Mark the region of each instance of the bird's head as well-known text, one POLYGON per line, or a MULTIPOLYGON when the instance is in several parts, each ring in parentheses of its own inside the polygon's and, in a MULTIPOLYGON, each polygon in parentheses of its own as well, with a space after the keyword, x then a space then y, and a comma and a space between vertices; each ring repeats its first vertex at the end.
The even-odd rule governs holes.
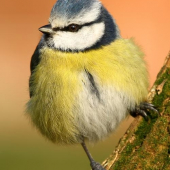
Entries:
POLYGON ((99 0, 58 0, 52 9, 51 14, 49 20, 49 24, 38 29, 44 34, 43 39, 44 43, 50 48, 63 51, 85 51, 91 49, 99 48, 105 45, 109 44, 119 37, 119 31, 114 21, 111 16, 108 12, 103 6, 99 0))

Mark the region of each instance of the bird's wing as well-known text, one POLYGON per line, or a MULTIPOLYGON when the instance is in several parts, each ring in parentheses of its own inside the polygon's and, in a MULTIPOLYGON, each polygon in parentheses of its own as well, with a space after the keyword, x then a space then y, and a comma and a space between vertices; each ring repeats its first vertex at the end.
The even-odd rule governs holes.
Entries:
MULTIPOLYGON (((40 47, 38 44, 33 54, 31 59, 30 66, 31 75, 32 75, 34 70, 39 63, 40 61, 40 56, 39 58, 40 54, 40 47)), ((29 84, 30 97, 32 97, 33 93, 32 95, 31 88, 32 84, 31 77, 30 75, 29 84)))

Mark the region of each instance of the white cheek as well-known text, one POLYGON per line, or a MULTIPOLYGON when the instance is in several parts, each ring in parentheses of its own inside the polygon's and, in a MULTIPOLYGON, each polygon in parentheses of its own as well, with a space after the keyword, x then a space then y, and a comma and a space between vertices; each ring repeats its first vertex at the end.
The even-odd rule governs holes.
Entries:
POLYGON ((86 48, 88 48, 92 46, 101 39, 103 35, 105 30, 105 26, 104 23, 97 23, 90 26, 86 26, 81 29, 77 32, 73 32, 59 31, 53 37, 54 44, 56 48, 59 48, 65 50, 71 49, 72 50, 82 50, 86 48))

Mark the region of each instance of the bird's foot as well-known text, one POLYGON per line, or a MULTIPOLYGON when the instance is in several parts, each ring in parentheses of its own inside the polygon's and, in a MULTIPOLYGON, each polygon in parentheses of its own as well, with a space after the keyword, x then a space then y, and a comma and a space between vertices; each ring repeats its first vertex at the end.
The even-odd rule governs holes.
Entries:
POLYGON ((147 111, 150 110, 155 111, 153 112, 159 113, 153 104, 147 103, 148 102, 144 102, 142 103, 138 106, 136 106, 135 110, 134 110, 130 112, 131 116, 135 117, 139 115, 142 116, 145 120, 149 120, 148 119, 147 111))
POLYGON ((105 170, 102 166, 102 165, 94 161, 92 161, 90 165, 91 165, 92 170, 105 170))

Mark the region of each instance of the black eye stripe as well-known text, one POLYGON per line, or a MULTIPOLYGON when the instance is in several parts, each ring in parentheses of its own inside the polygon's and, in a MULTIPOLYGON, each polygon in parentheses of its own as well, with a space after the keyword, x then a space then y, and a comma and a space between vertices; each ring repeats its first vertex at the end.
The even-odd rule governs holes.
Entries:
POLYGON ((89 26, 95 24, 96 23, 100 23, 101 22, 101 18, 99 18, 94 21, 87 23, 81 25, 75 24, 74 23, 69 25, 67 27, 61 28, 59 27, 53 28, 53 31, 66 31, 70 32, 69 28, 70 26, 71 25, 75 25, 79 26, 78 30, 76 32, 80 29, 85 26, 89 26))
POLYGON ((71 25, 75 25, 78 26, 78 30, 82 28, 82 26, 80 25, 74 24, 70 24, 69 26, 62 28, 56 27, 58 28, 53 28, 53 31, 70 31, 70 27, 71 25))

